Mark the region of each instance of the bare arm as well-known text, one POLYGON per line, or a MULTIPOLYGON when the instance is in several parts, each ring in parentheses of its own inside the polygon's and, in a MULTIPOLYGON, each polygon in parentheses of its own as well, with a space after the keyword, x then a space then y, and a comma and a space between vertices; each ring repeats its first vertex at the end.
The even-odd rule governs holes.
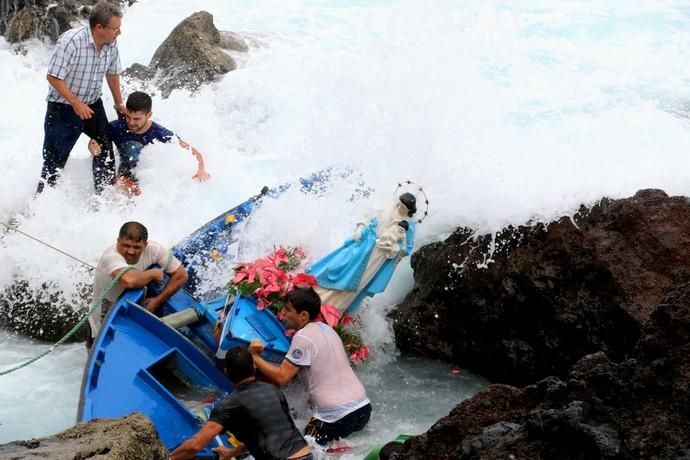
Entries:
POLYGON ((284 358, 280 365, 276 365, 265 360, 260 355, 264 348, 264 344, 259 339, 254 339, 250 342, 249 351, 251 352, 254 363, 257 369, 272 382, 279 387, 283 387, 299 372, 299 367, 284 358))
POLYGON ((145 306, 149 311, 154 312, 158 307, 175 293, 182 288, 188 279, 188 274, 184 267, 180 266, 175 271, 170 274, 170 279, 160 294, 156 296, 145 299, 145 306))
POLYGON ((113 98, 114 103, 117 108, 118 114, 125 114, 125 106, 124 106, 121 92, 120 81, 119 75, 115 74, 106 73, 105 77, 113 98))
POLYGON ((246 451, 246 448, 244 444, 240 443, 237 447, 231 448, 225 447, 225 446, 211 449, 212 451, 218 454, 220 460, 231 460, 235 457, 246 451))
POLYGON ((178 139, 180 146, 184 149, 190 150, 197 160, 198 164, 198 169, 193 178, 201 182, 205 181, 211 178, 210 174, 206 173, 204 159, 202 154, 188 143, 181 139, 178 139))
POLYGON ((93 110, 86 104, 77 98, 77 97, 68 87, 64 81, 51 75, 47 75, 47 79, 50 85, 72 106, 75 113, 82 120, 90 119, 93 114, 93 110))
MULTIPOLYGON (((127 289, 141 288, 154 281, 159 282, 163 280, 163 272, 159 269, 150 269, 143 271, 132 269, 124 273, 118 281, 118 283, 122 288, 127 289)), ((111 277, 114 278, 118 275, 121 269, 111 272, 111 277)))
POLYGON ((212 439, 222 431, 222 425, 212 421, 207 421, 202 427, 193 437, 186 440, 171 453, 170 460, 178 460, 191 459, 207 445, 211 442, 212 439))

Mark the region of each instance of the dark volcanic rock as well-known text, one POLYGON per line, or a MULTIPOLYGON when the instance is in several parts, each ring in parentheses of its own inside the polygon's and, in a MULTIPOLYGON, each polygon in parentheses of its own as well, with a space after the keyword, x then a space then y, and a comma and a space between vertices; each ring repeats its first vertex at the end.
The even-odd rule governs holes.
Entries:
POLYGON ((0 459, 51 459, 55 460, 78 459, 130 460, 138 459, 161 460, 169 458, 167 450, 162 444, 151 421, 140 412, 118 419, 95 419, 85 423, 79 423, 74 427, 53 436, 27 441, 16 441, 0 446, 0 459))
MULTIPOLYGON (((40 0, 0 0, 0 35, 5 35, 9 43, 16 43, 30 38, 49 37, 54 43, 61 34, 80 23, 85 23, 91 10, 94 0, 58 0, 54 1, 40 0)), ((121 4, 116 0, 110 0, 117 5, 121 4)))
MULTIPOLYGON (((75 295, 71 298, 67 299, 63 293, 47 285, 43 285, 40 289, 33 289, 26 280, 17 280, 14 284, 0 292, 0 325, 5 329, 36 339, 52 342, 56 342, 75 326, 88 309, 91 296, 91 286, 80 286, 75 295)), ((82 341, 86 339, 87 332, 84 326, 72 336, 69 341, 82 341)))
POLYGON ((644 326, 642 336, 630 357, 619 363, 613 362, 602 352, 582 357, 565 379, 550 377, 521 389, 504 385, 492 385, 459 405, 446 417, 440 420, 424 434, 410 439, 405 443, 405 450, 393 458, 402 459, 432 458, 437 459, 618 459, 686 459, 690 458, 690 347, 690 283, 671 292, 656 309, 644 326))
POLYGON ((628 199, 602 201, 590 210, 583 209, 572 218, 565 217, 551 224, 507 229, 493 237, 489 235, 474 239, 471 230, 459 229, 445 241, 425 246, 411 257, 415 275, 415 288, 393 314, 396 339, 401 350, 443 359, 473 370, 497 382, 525 385, 550 375, 564 376, 573 364, 585 355, 602 351, 614 361, 626 358, 637 342, 642 325, 665 294, 675 287, 690 280, 690 203, 684 197, 669 197, 660 190, 645 190, 628 199))

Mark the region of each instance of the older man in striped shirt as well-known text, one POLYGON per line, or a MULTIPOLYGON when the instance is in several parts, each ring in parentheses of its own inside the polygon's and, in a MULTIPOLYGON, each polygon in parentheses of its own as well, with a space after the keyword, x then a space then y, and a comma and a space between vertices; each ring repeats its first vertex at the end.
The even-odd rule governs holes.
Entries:
POLYGON ((96 193, 100 193, 113 179, 115 165, 112 144, 108 129, 108 121, 101 98, 103 79, 104 75, 112 95, 116 111, 124 113, 119 76, 122 70, 116 39, 120 33, 122 13, 118 7, 106 1, 101 1, 93 7, 89 20, 89 25, 69 30, 60 37, 49 63, 47 77, 49 84, 48 104, 44 125, 43 164, 37 193, 41 193, 45 184, 54 186, 80 134, 84 133, 99 143, 102 154, 93 157, 92 169, 96 193))

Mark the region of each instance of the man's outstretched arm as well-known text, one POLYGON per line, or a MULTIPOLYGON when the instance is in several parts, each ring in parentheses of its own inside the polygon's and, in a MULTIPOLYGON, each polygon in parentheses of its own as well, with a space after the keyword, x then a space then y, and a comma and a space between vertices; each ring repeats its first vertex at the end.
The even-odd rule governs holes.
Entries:
POLYGON ((255 365, 257 369, 273 383, 277 386, 282 388, 297 374, 300 368, 284 358, 280 365, 276 365, 267 361, 260 356, 266 346, 258 339, 254 339, 250 342, 249 349, 255 365))
POLYGON ((210 173, 209 175, 205 169, 205 165, 203 156, 197 149, 193 147, 188 143, 181 139, 178 139, 180 145, 183 149, 190 150, 197 160, 198 164, 198 169, 193 178, 201 182, 205 181, 211 178, 210 173))
POLYGON ((207 421, 202 427, 194 436, 186 440, 171 453, 170 460, 178 460, 191 459, 207 445, 211 442, 211 440, 221 432, 224 427, 218 423, 211 421, 207 421))
POLYGON ((118 74, 106 73, 105 78, 111 92, 117 113, 118 113, 118 117, 125 114, 126 112, 125 104, 123 102, 122 93, 121 95, 120 78, 118 74))

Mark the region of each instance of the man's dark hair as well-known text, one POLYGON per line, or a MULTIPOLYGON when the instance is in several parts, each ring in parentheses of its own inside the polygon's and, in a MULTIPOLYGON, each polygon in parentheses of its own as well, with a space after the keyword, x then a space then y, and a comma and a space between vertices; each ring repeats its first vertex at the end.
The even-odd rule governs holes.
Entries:
POLYGON ((142 112, 146 113, 151 112, 152 108, 152 101, 151 97, 147 94, 143 92, 139 91, 135 91, 128 96, 126 103, 126 110, 134 112, 142 112))
POLYGON ((130 221, 132 222, 127 222, 120 228, 119 235, 120 238, 126 238, 136 242, 141 242, 139 241, 147 242, 148 238, 148 232, 145 226, 138 222, 130 221))
POLYGON ((287 299, 292 305, 298 313, 305 311, 307 312, 311 321, 316 320, 320 312, 321 306, 321 300, 319 296, 311 286, 305 287, 295 287, 287 293, 287 299))
POLYGON ((252 356, 250 352, 245 348, 238 346, 226 351, 225 362, 226 373, 229 379, 234 383, 239 382, 249 377, 254 376, 255 370, 252 356))
POLYGON ((90 14, 89 21, 90 28, 93 28, 99 24, 107 28, 112 17, 122 17, 122 13, 118 6, 106 0, 102 0, 93 7, 90 14))

